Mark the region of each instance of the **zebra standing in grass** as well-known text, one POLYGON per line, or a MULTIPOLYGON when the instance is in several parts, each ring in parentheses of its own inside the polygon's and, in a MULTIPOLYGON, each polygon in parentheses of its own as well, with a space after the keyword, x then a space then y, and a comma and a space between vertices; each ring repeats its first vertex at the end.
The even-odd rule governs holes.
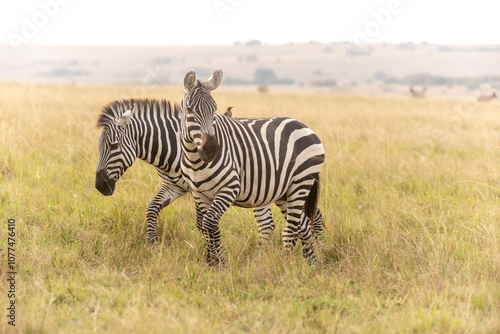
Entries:
POLYGON ((207 261, 213 266, 224 266, 225 262, 221 245, 219 223, 220 218, 231 205, 246 207, 260 207, 275 202, 286 211, 287 222, 283 234, 283 242, 286 249, 291 251, 299 236, 303 245, 304 257, 312 263, 316 263, 311 227, 311 220, 315 222, 317 209, 316 205, 319 192, 319 173, 324 161, 324 148, 315 133, 297 120, 284 117, 276 117, 264 119, 242 119, 216 116, 217 106, 210 92, 218 87, 222 79, 222 70, 217 70, 210 79, 203 83, 198 80, 194 71, 188 72, 184 80, 185 94, 181 103, 182 117, 182 150, 181 167, 182 173, 194 197, 197 215, 197 225, 207 241, 207 261))
MULTIPOLYGON (((160 189, 148 206, 146 214, 148 240, 153 241, 158 240, 157 229, 157 222, 160 211, 178 198, 186 194, 188 190, 188 185, 181 176, 180 162, 181 152, 181 144, 180 139, 181 123, 179 106, 172 107, 169 101, 145 100, 126 100, 122 101, 115 101, 104 107, 96 124, 103 129, 98 142, 99 158, 96 174, 95 187, 104 195, 108 196, 113 194, 116 182, 138 157, 155 167, 162 181, 160 189)), ((254 209, 254 214, 258 224, 259 235, 266 240, 274 230, 275 226, 269 206, 254 209)))

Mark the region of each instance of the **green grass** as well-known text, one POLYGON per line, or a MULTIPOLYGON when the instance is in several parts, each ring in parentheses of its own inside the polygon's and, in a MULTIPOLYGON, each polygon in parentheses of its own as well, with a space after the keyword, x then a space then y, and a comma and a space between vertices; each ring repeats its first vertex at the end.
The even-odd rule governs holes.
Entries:
MULTIPOLYGON (((268 244, 259 245, 255 221, 250 210, 231 208, 221 219, 222 241, 229 268, 219 271, 206 267, 204 240, 196 229, 194 206, 189 195, 178 200, 160 214, 159 229, 161 244, 152 247, 146 241, 145 208, 161 184, 152 167, 139 161, 122 177, 112 198, 100 195, 94 188, 99 130, 94 126, 101 107, 111 100, 132 96, 137 89, 125 87, 78 87, 12 84, 0 84, 0 216, 5 224, 0 229, 0 270, 0 332, 15 332, 6 322, 7 293, 6 274, 7 218, 15 218, 17 223, 17 318, 15 331, 22 333, 124 333, 212 333, 216 332, 281 333, 393 333, 462 332, 485 333, 500 332, 500 121, 498 104, 479 104, 458 101, 386 99, 351 96, 267 94, 214 91, 220 110, 235 104, 234 117, 288 115, 304 122, 320 136, 327 152, 323 171, 320 205, 327 228, 323 245, 317 248, 320 266, 312 268, 303 260, 299 246, 289 256, 282 250, 281 235, 285 219, 274 209, 277 229, 268 244)), ((148 96, 180 101, 182 89, 163 88, 147 91, 148 96)))

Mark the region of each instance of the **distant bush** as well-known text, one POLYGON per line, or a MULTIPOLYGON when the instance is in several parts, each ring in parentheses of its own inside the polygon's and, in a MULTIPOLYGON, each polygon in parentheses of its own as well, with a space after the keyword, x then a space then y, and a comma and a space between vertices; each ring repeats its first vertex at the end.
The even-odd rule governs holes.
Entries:
POLYGON ((64 67, 54 67, 54 68, 46 72, 40 72, 39 74, 43 76, 61 77, 80 76, 84 76, 88 75, 88 72, 84 71, 76 70, 69 69, 64 67))
POLYGON ((372 52, 371 48, 367 47, 351 47, 345 51, 347 56, 367 56, 371 54, 372 52))
POLYGON ((376 71, 373 75, 373 79, 379 81, 383 81, 387 79, 388 77, 386 73, 382 71, 376 71))
POLYGON ((224 79, 224 84, 227 85, 252 85, 255 83, 252 81, 229 77, 224 79))
POLYGON ((438 49, 439 52, 451 52, 455 51, 453 47, 449 46, 439 46, 438 49))
POLYGON ((164 58, 157 58, 153 60, 153 63, 158 64, 169 64, 173 61, 172 60, 170 57, 166 57, 164 58))
POLYGON ((296 82, 294 80, 289 78, 284 78, 286 79, 281 79, 275 84, 286 85, 292 85, 296 82))
POLYGON ((500 76, 488 76, 466 77, 455 77, 435 76, 428 73, 416 73, 418 74, 413 74, 400 79, 393 77, 388 77, 383 80, 385 84, 419 85, 425 85, 429 86, 436 85, 442 85, 452 87, 450 86, 459 85, 465 86, 470 89, 474 89, 479 87, 482 83, 487 82, 500 82, 500 76))
POLYGON ((257 68, 254 74, 254 80, 253 81, 237 78, 231 77, 224 79, 224 83, 228 85, 290 85, 294 84, 294 80, 287 78, 283 79, 279 79, 275 73, 271 69, 265 68, 257 68))
POLYGON ((388 77, 382 81, 384 82, 382 83, 387 84, 402 84, 401 80, 399 78, 393 77, 388 77))
POLYGON ((397 49, 402 50, 415 50, 417 46, 416 44, 411 42, 406 42, 408 43, 401 43, 397 45, 397 49))
POLYGON ((277 83, 278 79, 275 73, 271 69, 263 68, 257 68, 254 74, 254 82, 258 84, 262 84, 264 85, 277 83))
POLYGON ((451 83, 453 83, 454 79, 441 76, 435 76, 425 73, 418 73, 420 74, 415 74, 407 76, 403 79, 403 83, 411 85, 447 85, 451 83))
POLYGON ((271 69, 265 68, 257 68, 254 74, 254 83, 260 85, 277 85, 275 84, 290 85, 294 83, 295 82, 291 79, 286 78, 284 79, 278 79, 278 78, 275 73, 271 69))
POLYGON ((456 46, 442 45, 437 48, 439 52, 499 52, 500 50, 500 46, 456 46))
POLYGON ((332 87, 337 85, 337 81, 332 79, 329 79, 325 80, 315 80, 310 83, 312 85, 310 86, 321 87, 332 87))
POLYGON ((258 62, 259 60, 258 56, 254 55, 247 55, 246 59, 248 63, 249 62, 258 62))
POLYGON ((251 40, 247 42, 246 41, 245 45, 251 47, 261 46, 263 44, 258 40, 251 40))

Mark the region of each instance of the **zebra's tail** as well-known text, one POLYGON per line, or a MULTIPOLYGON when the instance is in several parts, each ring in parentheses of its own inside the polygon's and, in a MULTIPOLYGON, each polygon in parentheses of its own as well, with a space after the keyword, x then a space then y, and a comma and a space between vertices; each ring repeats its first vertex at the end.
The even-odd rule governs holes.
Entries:
POLYGON ((310 190, 310 192, 305 202, 304 207, 304 212, 306 216, 310 219, 311 223, 311 229, 314 230, 314 220, 317 209, 317 204, 319 196, 319 192, 320 184, 319 174, 318 174, 310 190))

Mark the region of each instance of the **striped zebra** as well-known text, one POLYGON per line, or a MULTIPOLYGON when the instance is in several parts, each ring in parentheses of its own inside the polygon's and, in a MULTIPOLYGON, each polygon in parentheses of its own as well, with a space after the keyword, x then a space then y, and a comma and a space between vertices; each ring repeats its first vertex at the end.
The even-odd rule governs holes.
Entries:
MULTIPOLYGON (((147 226, 147 236, 149 241, 158 241, 157 226, 158 216, 161 210, 174 201, 188 192, 188 186, 181 175, 180 163, 181 159, 181 147, 180 136, 181 122, 179 106, 172 107, 169 101, 147 100, 125 100, 112 102, 103 108, 96 125, 103 129, 98 141, 99 158, 96 173, 95 186, 98 191, 106 196, 112 195, 117 181, 134 162, 138 158, 156 167, 157 172, 162 181, 160 189, 148 206, 146 214, 147 226)), ((269 205, 254 209, 254 213, 258 226, 259 235, 266 240, 275 228, 269 205)))
POLYGON ((184 96, 181 103, 182 119, 182 148, 181 167, 182 173, 194 197, 197 216, 197 227, 204 235, 207 245, 207 261, 212 266, 225 266, 225 261, 221 245, 219 223, 220 218, 231 205, 243 207, 262 207, 274 202, 286 212, 287 221, 283 234, 283 242, 286 250, 292 251, 298 238, 302 241, 304 257, 312 263, 316 262, 310 221, 320 229, 320 213, 316 206, 319 193, 319 173, 324 161, 324 149, 317 135, 310 129, 298 121, 287 117, 278 117, 258 119, 242 119, 225 117, 216 115, 217 105, 210 93, 220 85, 223 75, 222 70, 216 70, 210 79, 203 83, 198 80, 195 71, 188 72, 184 80, 184 96))

